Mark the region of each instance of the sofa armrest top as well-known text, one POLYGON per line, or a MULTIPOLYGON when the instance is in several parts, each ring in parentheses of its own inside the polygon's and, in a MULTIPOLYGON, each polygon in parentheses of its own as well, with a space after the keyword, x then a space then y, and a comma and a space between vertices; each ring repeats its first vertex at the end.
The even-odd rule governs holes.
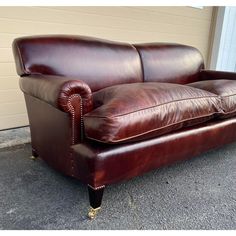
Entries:
POLYGON ((61 110, 66 112, 70 111, 70 105, 71 107, 70 101, 74 96, 78 96, 82 99, 83 113, 84 114, 92 110, 93 104, 92 97, 92 93, 90 87, 86 83, 82 81, 60 76, 42 75, 31 75, 25 76, 20 78, 20 87, 23 92, 27 94, 37 98, 61 110))
POLYGON ((201 77, 203 80, 220 79, 225 79, 232 80, 236 80, 236 73, 234 72, 221 71, 209 70, 201 70, 200 75, 201 73, 201 77))

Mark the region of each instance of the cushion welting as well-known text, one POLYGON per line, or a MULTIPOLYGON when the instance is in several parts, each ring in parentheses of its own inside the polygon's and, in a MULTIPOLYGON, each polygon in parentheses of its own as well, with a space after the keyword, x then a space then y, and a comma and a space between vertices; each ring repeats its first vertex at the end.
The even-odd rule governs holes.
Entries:
POLYGON ((215 94, 219 96, 221 100, 222 111, 219 115, 220 118, 227 118, 236 116, 236 81, 234 80, 216 79, 218 80, 210 80, 200 81, 193 83, 187 84, 190 86, 204 90, 215 94))
POLYGON ((166 83, 156 83, 150 82, 148 83, 139 83, 118 85, 103 89, 93 94, 95 109, 84 116, 84 127, 87 138, 107 143, 115 143, 140 140, 157 136, 185 127, 205 122, 211 119, 219 112, 220 108, 219 100, 218 96, 212 93, 198 89, 183 85, 166 83))

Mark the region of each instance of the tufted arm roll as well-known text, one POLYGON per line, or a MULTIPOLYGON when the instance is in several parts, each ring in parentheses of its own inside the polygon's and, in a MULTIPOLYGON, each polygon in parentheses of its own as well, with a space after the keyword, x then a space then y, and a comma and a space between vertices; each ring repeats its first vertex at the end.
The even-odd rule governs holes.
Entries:
POLYGON ((93 107, 92 94, 90 87, 83 81, 69 78, 60 76, 42 75, 31 75, 25 76, 20 78, 20 87, 23 92, 29 95, 37 98, 65 112, 70 112, 72 106, 74 106, 72 102, 71 102, 74 97, 79 97, 82 101, 83 114, 85 114, 90 111, 91 111, 93 107))

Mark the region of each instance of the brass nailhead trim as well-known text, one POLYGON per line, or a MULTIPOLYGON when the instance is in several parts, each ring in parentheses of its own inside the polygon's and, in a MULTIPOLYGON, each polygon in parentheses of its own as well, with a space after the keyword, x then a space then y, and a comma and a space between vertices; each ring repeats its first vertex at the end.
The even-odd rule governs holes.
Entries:
MULTIPOLYGON (((72 115, 72 145, 76 144, 75 143, 75 128, 76 130, 75 124, 76 120, 75 122, 75 110, 71 103, 71 100, 76 97, 80 98, 80 110, 81 114, 80 118, 81 126, 80 124, 81 131, 80 129, 81 140, 83 137, 83 133, 82 135, 83 129, 83 111, 82 98, 79 94, 75 94, 71 96, 70 96, 68 100, 68 103, 69 111, 72 115)), ((72 151, 70 154, 71 163, 71 167, 72 171, 73 173, 74 172, 74 161, 72 157, 72 151)), ((71 174, 73 175, 71 176, 74 176, 74 173, 71 174)))
POLYGON ((75 143, 75 112, 74 108, 71 103, 71 100, 76 97, 80 98, 81 102, 80 103, 80 110, 81 114, 80 118, 81 124, 81 131, 80 129, 81 140, 83 137, 83 133, 82 135, 83 129, 83 109, 82 98, 79 94, 75 94, 71 96, 70 96, 68 100, 68 105, 70 113, 71 111, 72 117, 72 145, 76 144, 75 143))
POLYGON ((95 190, 97 190, 101 189, 105 187, 105 185, 104 185, 97 187, 92 187, 92 186, 88 184, 88 186, 95 190))

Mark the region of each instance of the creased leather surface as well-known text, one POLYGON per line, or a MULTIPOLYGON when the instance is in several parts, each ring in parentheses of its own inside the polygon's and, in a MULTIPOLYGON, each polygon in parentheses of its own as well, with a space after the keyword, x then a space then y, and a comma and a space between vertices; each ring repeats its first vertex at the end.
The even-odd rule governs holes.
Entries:
POLYGON ((88 84, 92 91, 117 84, 138 82, 142 82, 142 72, 140 58, 135 48, 131 45, 127 43, 122 43, 82 36, 64 35, 51 35, 46 36, 40 36, 24 37, 15 39, 13 43, 13 49, 18 75, 33 74, 43 74, 64 76, 82 80, 88 84))
POLYGON ((133 84, 118 85, 103 89, 93 94, 94 103, 97 108, 85 115, 84 118, 85 133, 88 138, 107 143, 114 143, 148 138, 160 135, 174 130, 204 122, 214 117, 220 110, 219 98, 214 94, 187 86, 167 83, 137 83, 133 84))
POLYGON ((203 58, 200 52, 195 48, 188 46, 179 44, 163 43, 148 43, 144 44, 134 44, 140 55, 142 63, 144 74, 144 81, 149 82, 165 82, 183 84, 194 82, 199 80, 199 71, 204 68, 203 58))
POLYGON ((20 84, 21 90, 25 93, 40 99, 45 102, 49 103, 55 107, 67 112, 70 110, 70 100, 72 95, 78 95, 82 98, 83 108, 83 112, 84 114, 92 110, 93 106, 92 95, 91 91, 88 85, 84 82, 80 80, 75 80, 68 78, 58 76, 40 75, 32 75, 28 76, 20 77, 20 84))
POLYGON ((115 183, 123 180, 127 180, 131 178, 142 174, 148 171, 164 166, 169 165, 177 161, 188 159, 210 149, 219 147, 225 144, 232 142, 236 140, 236 118, 217 121, 211 121, 200 125, 187 128, 167 134, 155 138, 137 142, 117 145, 111 145, 99 144, 95 142, 87 142, 73 146, 75 156, 75 167, 76 171, 84 182, 89 184, 94 187, 115 183))
POLYGON ((208 91, 215 94, 220 96, 222 107, 222 111, 223 111, 220 115, 221 118, 226 118, 231 117, 236 115, 236 80, 216 79, 218 80, 206 80, 188 84, 190 86, 208 91))

